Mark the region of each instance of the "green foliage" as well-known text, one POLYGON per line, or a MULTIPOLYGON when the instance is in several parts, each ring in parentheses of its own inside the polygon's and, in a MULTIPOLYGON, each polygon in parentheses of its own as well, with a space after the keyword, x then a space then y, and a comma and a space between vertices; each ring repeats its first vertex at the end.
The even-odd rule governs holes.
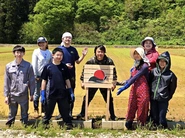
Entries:
POLYGON ((139 45, 142 39, 147 36, 153 36, 158 45, 184 45, 185 37, 185 0, 151 0, 153 1, 145 0, 123 0, 125 1, 117 0, 73 0, 35 0, 27 1, 21 0, 17 1, 7 0, 0 0, 0 43, 14 43, 18 42, 25 43, 35 43, 35 40, 40 36, 48 37, 49 43, 60 43, 62 34, 67 31, 71 32, 73 34, 74 38, 73 42, 77 44, 110 44, 139 45))
POLYGON ((101 37, 99 33, 95 30, 96 26, 96 24, 92 22, 90 23, 86 23, 78 24, 76 23, 74 28, 75 28, 74 38, 73 42, 79 44, 97 44, 104 43, 101 41, 101 37))
POLYGON ((29 22, 25 24, 24 25, 21 31, 22 36, 24 37, 23 42, 26 42, 26 40, 31 40, 33 41, 40 36, 46 36, 50 43, 59 43, 61 38, 61 34, 66 31, 72 31, 74 15, 74 11, 73 13, 74 8, 72 7, 72 3, 71 1, 51 0, 40 0, 36 5, 34 9, 34 14, 30 16, 30 22, 29 22))
POLYGON ((19 41, 19 35, 17 35, 17 34, 20 29, 22 24, 28 20, 29 5, 28 1, 22 0, 17 1, 13 0, 1 0, 0 7, 0 22, 1 20, 0 27, 0 33, 1 37, 0 38, 0 42, 7 43, 18 43, 19 41))

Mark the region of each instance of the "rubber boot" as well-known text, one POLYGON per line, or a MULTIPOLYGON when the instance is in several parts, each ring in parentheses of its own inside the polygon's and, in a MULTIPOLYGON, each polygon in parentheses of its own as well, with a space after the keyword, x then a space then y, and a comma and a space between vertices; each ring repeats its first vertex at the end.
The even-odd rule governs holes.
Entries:
POLYGON ((128 130, 131 130, 132 128, 133 121, 126 121, 125 125, 128 130))

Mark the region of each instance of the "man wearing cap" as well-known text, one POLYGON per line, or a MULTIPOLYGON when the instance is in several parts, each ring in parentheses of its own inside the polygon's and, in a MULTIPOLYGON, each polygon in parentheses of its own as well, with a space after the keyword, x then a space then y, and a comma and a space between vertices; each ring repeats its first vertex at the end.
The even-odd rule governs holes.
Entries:
MULTIPOLYGON (((88 64, 105 65, 114 65, 114 61, 105 55, 106 52, 106 48, 102 45, 100 45, 95 47, 94 52, 95 56, 85 63, 88 64)), ((94 74, 94 76, 88 81, 95 81, 95 82, 99 81, 103 81, 105 78, 104 72, 103 72, 100 70, 96 71, 94 74)), ((110 119, 114 121, 116 118, 114 111, 113 100, 112 94, 110 92, 110 101, 109 105, 110 119)), ((89 95, 88 100, 88 105, 93 98, 95 94, 98 89, 99 88, 89 88, 88 91, 89 95)), ((77 115, 77 118, 80 118, 85 116, 85 104, 86 96, 84 96, 83 100, 80 114, 77 115)), ((107 88, 100 88, 100 91, 103 97, 105 102, 107 102, 107 88)), ((117 75, 116 70, 114 67, 113 78, 114 82, 116 82, 112 85, 112 89, 113 91, 116 87, 117 75)), ((84 84, 83 82, 84 78, 84 74, 82 70, 82 73, 81 78, 80 78, 82 82, 82 86, 81 86, 84 90, 84 84)))
MULTIPOLYGON (((37 43, 39 47, 40 48, 38 48, 33 51, 32 58, 32 64, 34 72, 35 80, 36 85, 35 83, 36 88, 35 88, 33 104, 34 104, 34 111, 35 115, 34 116, 35 118, 39 117, 39 100, 40 94, 41 80, 42 82, 41 78, 41 74, 43 70, 44 66, 51 62, 52 56, 51 52, 48 49, 48 43, 46 38, 44 37, 40 37, 37 39, 37 43)), ((41 112, 44 113, 44 105, 42 104, 41 112)))
MULTIPOLYGON (((88 51, 88 49, 86 46, 82 52, 82 56, 80 57, 76 48, 72 46, 71 47, 72 38, 72 34, 69 32, 65 32, 62 36, 62 42, 60 46, 58 47, 62 49, 64 53, 63 57, 62 62, 68 66, 66 67, 68 67, 71 78, 70 77, 71 86, 73 90, 74 93, 75 85, 76 85, 75 83, 76 79, 75 68, 75 63, 79 64, 84 58, 86 55, 88 51)), ((71 103, 70 104, 70 115, 72 118, 72 112, 74 104, 73 102, 71 103)), ((60 115, 56 117, 56 119, 60 119, 61 117, 61 115, 60 115)))

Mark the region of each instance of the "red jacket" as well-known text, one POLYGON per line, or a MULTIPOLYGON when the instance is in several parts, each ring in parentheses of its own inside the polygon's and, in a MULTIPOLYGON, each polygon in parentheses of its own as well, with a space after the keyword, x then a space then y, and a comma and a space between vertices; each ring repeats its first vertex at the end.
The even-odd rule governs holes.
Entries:
POLYGON ((149 60, 150 64, 149 71, 150 71, 154 68, 156 67, 156 61, 159 55, 159 53, 154 49, 152 49, 146 53, 146 55, 149 60))

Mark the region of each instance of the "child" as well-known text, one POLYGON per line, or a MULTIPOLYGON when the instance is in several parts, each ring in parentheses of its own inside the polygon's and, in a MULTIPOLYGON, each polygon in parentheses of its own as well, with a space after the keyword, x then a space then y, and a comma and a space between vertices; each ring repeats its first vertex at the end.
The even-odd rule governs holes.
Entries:
MULTIPOLYGON (((39 100, 40 94, 41 80, 42 82, 41 78, 41 74, 43 70, 44 66, 51 62, 52 56, 51 52, 48 49, 48 43, 46 38, 44 37, 40 37, 37 39, 37 43, 39 47, 40 48, 35 49, 32 55, 32 62, 35 78, 36 87, 35 89, 33 102, 34 104, 35 118, 39 117, 39 100)), ((44 105, 42 105, 41 111, 43 114, 44 110, 44 105)))
POLYGON ((7 64, 6 67, 5 72, 4 87, 5 103, 9 105, 9 110, 10 110, 7 123, 5 124, 9 126, 9 127, 14 123, 16 115, 17 115, 18 105, 19 104, 21 108, 21 119, 22 123, 26 125, 28 121, 28 112, 29 106, 28 99, 29 101, 28 87, 30 91, 30 101, 32 101, 35 87, 35 82, 33 69, 31 64, 23 59, 23 57, 25 53, 25 48, 21 46, 17 45, 13 48, 13 53, 15 57, 15 60, 7 64))
POLYGON ((63 52, 61 48, 55 48, 52 52, 52 56, 53 58, 52 63, 49 64, 44 67, 41 77, 43 80, 42 79, 41 90, 41 100, 42 104, 47 103, 44 119, 43 117, 43 123, 47 125, 49 124, 49 120, 51 119, 55 106, 56 103, 58 103, 58 107, 59 111, 63 118, 63 120, 66 124, 68 128, 71 128, 72 124, 71 119, 69 115, 70 107, 68 97, 69 93, 70 93, 72 101, 74 102, 74 97, 73 90, 72 90, 69 78, 69 74, 67 66, 63 63, 61 61, 63 57, 63 52), (46 93, 46 84, 49 89, 48 93, 46 93), (67 90, 66 88, 67 85, 67 90))
MULTIPOLYGON (((145 51, 146 56, 149 60, 150 65, 149 68, 149 72, 154 68, 156 67, 156 61, 159 55, 160 54, 156 51, 155 47, 156 49, 156 43, 155 43, 153 38, 151 37, 146 37, 142 40, 141 44, 143 47, 145 51)), ((149 114, 147 120, 148 121, 152 120, 152 116, 150 112, 152 111, 150 109, 149 114)))
POLYGON ((131 84, 132 86, 130 92, 128 107, 127 117, 126 118, 126 122, 125 127, 126 125, 127 129, 132 129, 132 124, 135 117, 136 110, 137 112, 137 120, 139 124, 143 125, 146 123, 147 115, 149 107, 149 88, 147 80, 148 78, 148 72, 149 62, 147 58, 144 53, 144 49, 140 47, 139 47, 134 50, 133 55, 132 55, 135 61, 134 63, 134 67, 131 70, 131 77, 125 82, 124 86, 118 89, 117 95, 118 95, 123 91, 127 89, 131 84))
POLYGON ((151 114, 153 118, 153 123, 158 126, 158 125, 162 125, 162 127, 167 128, 166 114, 168 109, 169 101, 172 97, 174 93, 177 86, 177 78, 174 73, 170 70, 171 64, 170 54, 167 51, 163 53, 157 58, 156 66, 157 67, 153 69, 150 74, 151 86, 150 85, 151 91, 150 89, 151 103, 151 114))
POLYGON ((149 60, 150 65, 149 70, 150 71, 154 68, 156 67, 156 62, 157 58, 159 55, 159 54, 156 50, 156 48, 155 50, 156 45, 153 38, 151 37, 144 37, 146 38, 142 40, 141 45, 143 46, 146 56, 149 60))

